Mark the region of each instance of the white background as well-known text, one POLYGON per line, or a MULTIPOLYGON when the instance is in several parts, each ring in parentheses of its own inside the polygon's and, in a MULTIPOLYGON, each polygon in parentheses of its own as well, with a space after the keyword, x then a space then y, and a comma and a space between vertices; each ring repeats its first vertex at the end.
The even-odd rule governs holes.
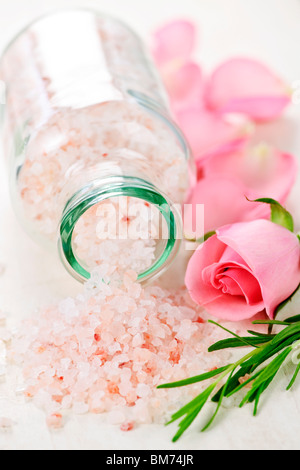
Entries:
MULTIPOLYGON (((220 61, 234 55, 248 55, 264 60, 284 77, 290 85, 300 79, 300 2, 296 0, 152 0, 104 0, 79 2, 71 0, 0 0, 0 50, 24 26, 38 16, 59 7, 91 6, 127 21, 146 40, 154 28, 166 20, 183 17, 197 21, 200 31, 196 56, 209 71, 220 61)), ((226 419, 221 417, 210 431, 200 435, 202 419, 175 446, 170 441, 176 427, 166 428, 154 425, 141 427, 129 433, 123 433, 113 426, 105 425, 103 417, 91 415, 70 418, 64 429, 54 433, 47 430, 44 414, 33 405, 13 395, 18 378, 10 373, 7 382, 0 384, 0 416, 12 417, 16 424, 11 432, 0 432, 0 449, 20 450, 75 449, 255 449, 300 449, 300 384, 291 392, 283 392, 288 379, 282 374, 277 380, 275 389, 262 400, 263 406, 258 417, 252 418, 250 408, 230 410, 226 419)), ((80 286, 70 278, 52 254, 46 253, 32 242, 22 231, 11 209, 7 186, 7 178, 2 158, 0 158, 0 264, 6 264, 5 274, 0 279, 0 309, 9 312, 12 325, 25 316, 34 314, 38 307, 52 301, 78 292, 80 286)), ((262 126, 258 133, 258 139, 266 139, 283 150, 293 152, 300 157, 300 103, 292 105, 281 122, 262 126)), ((296 218, 297 230, 300 230, 300 209, 296 206, 300 189, 299 178, 290 198, 289 206, 296 218)), ((289 313, 299 313, 299 296, 289 309, 289 313)))

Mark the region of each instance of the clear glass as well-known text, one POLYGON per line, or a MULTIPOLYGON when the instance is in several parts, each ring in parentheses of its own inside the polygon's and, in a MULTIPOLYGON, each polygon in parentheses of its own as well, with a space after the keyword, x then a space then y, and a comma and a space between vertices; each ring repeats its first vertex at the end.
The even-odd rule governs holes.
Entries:
POLYGON ((152 279, 163 272, 178 252, 182 233, 180 207, 184 202, 194 171, 193 161, 184 138, 172 119, 165 92, 158 75, 141 41, 127 26, 116 20, 88 10, 68 10, 43 17, 26 28, 6 49, 0 63, 0 79, 6 83, 6 102, 2 125, 4 152, 8 158, 12 195, 18 216, 32 236, 45 244, 57 244, 62 261, 70 273, 80 281, 88 279, 93 268, 102 264, 109 263, 117 268, 132 268, 137 269, 140 281, 152 279), (109 202, 119 226, 145 225, 137 237, 121 237, 111 229, 98 229, 104 221, 109 225, 111 214, 106 207, 109 202), (142 203, 145 210, 154 209, 161 217, 156 220, 155 238, 145 227, 147 216, 137 212, 131 217, 120 209, 123 203, 132 212, 137 202, 142 203))

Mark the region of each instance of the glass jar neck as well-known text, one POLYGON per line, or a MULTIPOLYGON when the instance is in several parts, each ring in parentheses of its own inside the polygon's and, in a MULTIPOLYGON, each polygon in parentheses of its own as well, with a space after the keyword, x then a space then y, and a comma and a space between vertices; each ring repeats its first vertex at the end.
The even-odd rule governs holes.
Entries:
POLYGON ((143 283, 151 281, 160 275, 166 270, 175 257, 179 250, 182 237, 182 220, 180 212, 168 197, 160 192, 154 185, 142 179, 136 177, 122 176, 112 176, 94 180, 76 192, 68 201, 64 209, 59 228, 58 246, 61 259, 64 265, 73 277, 83 283, 91 277, 91 273, 76 256, 74 245, 74 232, 76 225, 88 210, 106 200, 113 198, 127 197, 142 200, 145 204, 154 206, 160 213, 167 229, 167 235, 163 251, 156 258, 151 266, 144 271, 138 274, 138 280, 143 283))

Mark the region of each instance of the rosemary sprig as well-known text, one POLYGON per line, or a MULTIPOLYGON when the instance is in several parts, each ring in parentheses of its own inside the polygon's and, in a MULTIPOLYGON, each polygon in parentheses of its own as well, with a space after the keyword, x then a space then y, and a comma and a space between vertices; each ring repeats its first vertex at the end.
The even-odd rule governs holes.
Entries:
MULTIPOLYGON (((274 320, 252 322, 255 324, 264 324, 270 326, 278 325, 284 327, 278 334, 264 334, 249 330, 249 336, 241 337, 217 323, 209 321, 230 333, 233 337, 216 343, 209 348, 209 352, 230 348, 243 347, 252 347, 251 351, 234 363, 229 364, 216 370, 180 381, 158 386, 159 389, 185 386, 211 379, 215 379, 206 389, 190 402, 173 414, 167 425, 181 418, 178 431, 174 437, 173 442, 177 441, 197 417, 209 399, 217 404, 215 412, 202 431, 206 430, 212 424, 220 409, 223 399, 234 395, 246 386, 250 388, 240 403, 240 407, 247 403, 254 403, 254 417, 257 413, 260 397, 269 386, 287 359, 291 357, 298 346, 300 350, 300 315, 286 319, 282 322, 274 320), (246 376, 247 380, 240 381, 246 376)), ((300 371, 300 357, 299 364, 295 364, 295 371, 286 390, 290 390, 294 384, 300 371)))

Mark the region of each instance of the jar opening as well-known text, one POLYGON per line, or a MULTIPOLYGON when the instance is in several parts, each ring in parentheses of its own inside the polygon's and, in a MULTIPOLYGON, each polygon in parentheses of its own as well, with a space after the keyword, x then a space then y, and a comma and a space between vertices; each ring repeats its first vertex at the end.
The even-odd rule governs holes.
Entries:
POLYGON ((77 193, 68 203, 65 209, 59 231, 59 245, 61 257, 65 266, 74 277, 82 282, 90 278, 92 269, 98 265, 105 264, 116 265, 122 271, 132 269, 138 273, 138 280, 144 283, 160 275, 169 265, 179 250, 181 234, 181 218, 177 208, 151 184, 143 180, 127 177, 114 177, 104 181, 95 182, 77 193))

